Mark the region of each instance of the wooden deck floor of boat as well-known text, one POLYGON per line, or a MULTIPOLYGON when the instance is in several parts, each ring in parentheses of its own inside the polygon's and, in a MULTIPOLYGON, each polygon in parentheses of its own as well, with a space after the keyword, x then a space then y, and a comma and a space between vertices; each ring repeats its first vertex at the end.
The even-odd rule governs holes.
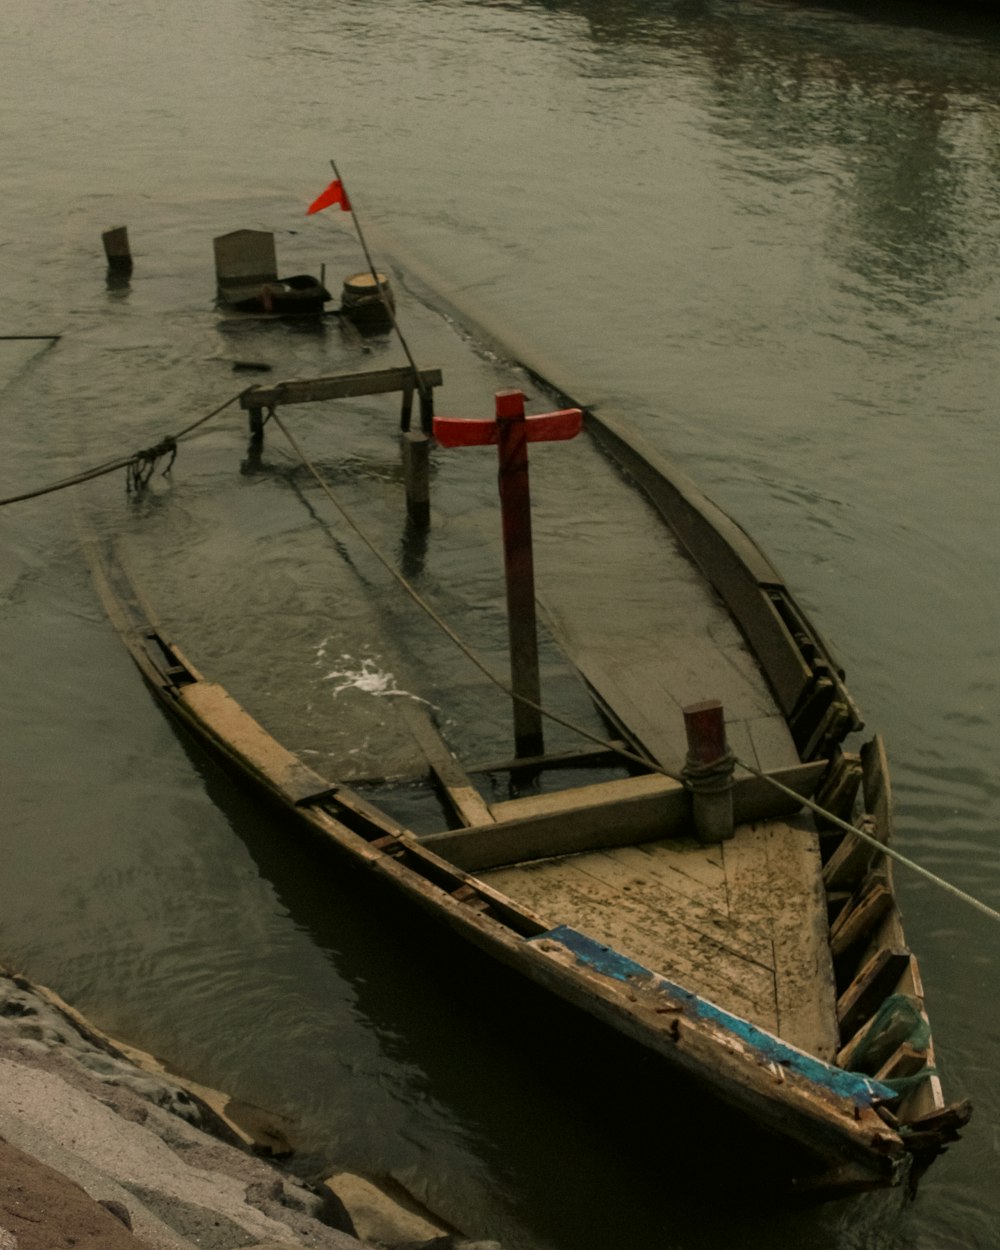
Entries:
POLYGON ((687 749, 681 708, 708 699, 719 699, 724 705, 731 749, 759 768, 773 769, 798 763, 798 756, 785 723, 755 659, 723 602, 679 547, 662 520, 636 490, 622 489, 613 509, 595 517, 589 499, 609 470, 600 453, 593 448, 590 457, 574 465, 574 480, 559 482, 559 511, 551 516, 544 500, 536 507, 538 596, 551 630, 598 698, 660 764, 679 772, 687 749), (585 536, 567 530, 565 515, 587 517, 585 536))
POLYGON ((815 1055, 830 1059, 837 1047, 834 987, 826 934, 818 848, 815 835, 806 827, 775 820, 739 828, 733 840, 705 848, 692 839, 668 840, 497 869, 479 874, 491 885, 557 923, 568 924, 664 976, 815 1055))

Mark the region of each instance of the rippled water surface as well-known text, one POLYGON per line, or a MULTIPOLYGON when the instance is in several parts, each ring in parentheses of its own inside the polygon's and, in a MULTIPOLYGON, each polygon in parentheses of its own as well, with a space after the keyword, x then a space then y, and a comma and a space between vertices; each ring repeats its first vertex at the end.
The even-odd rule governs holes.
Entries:
MULTIPOLYGON (((304 217, 336 158, 377 251, 402 285, 428 285, 577 399, 626 416, 754 534, 838 649, 869 725, 885 734, 897 786, 898 847, 996 907, 1000 905, 998 422, 1000 247, 1000 22, 984 10, 955 15, 949 6, 558 0, 539 2, 220 0, 216 4, 1 0, 4 333, 62 334, 58 343, 0 341, 0 497, 150 444, 229 398, 247 380, 230 372, 233 358, 266 356, 284 376, 337 367, 337 342, 279 330, 227 331, 214 312, 211 237, 240 226, 275 230, 285 270, 363 268, 345 216, 304 217), (106 290, 99 233, 122 221, 129 225, 137 268, 127 291, 106 290)), ((934 1248, 998 1246, 998 930, 989 920, 901 870, 897 879, 910 940, 920 955, 946 1092, 977 1104, 966 1138, 929 1173, 914 1204, 882 1195, 803 1214, 724 1201, 728 1181, 705 1155, 706 1191, 676 1180, 676 1162, 698 1148, 691 1107, 664 1111, 652 1143, 640 1138, 653 1075, 629 1068, 613 1091, 595 1081, 585 1035, 450 955, 434 933, 397 924, 386 901, 349 875, 340 881, 162 720, 99 608, 79 553, 68 492, 0 511, 0 644, 5 659, 0 717, 5 833, 0 892, 0 955, 182 1071, 295 1117, 308 1159, 394 1174, 470 1232, 498 1236, 510 1250, 718 1246, 934 1248)), ((377 758, 380 701, 409 686, 400 653, 419 654, 407 620, 322 510, 273 438, 270 474, 241 476, 239 428, 217 424, 141 507, 129 506, 117 476, 87 490, 99 527, 129 550, 166 621, 200 666, 220 671, 244 700, 267 696, 296 750, 330 753, 338 732, 377 758), (217 606, 234 591, 245 605, 238 632, 217 606), (268 561, 267 592, 251 561, 268 561)), ((380 508, 397 486, 390 410, 374 403, 349 434, 311 417, 307 432, 346 494, 380 508)), ((488 512, 475 472, 462 462, 424 575, 447 604, 449 575, 479 579, 488 512)), ((444 352, 448 403, 470 413, 511 377, 487 351, 472 357, 429 302, 412 319, 416 349, 444 352)), ((500 654, 499 592, 484 578, 476 641, 500 654)), ((577 521, 552 541, 603 539, 599 487, 577 521)), ((503 729, 504 707, 483 704, 484 742, 503 729)))

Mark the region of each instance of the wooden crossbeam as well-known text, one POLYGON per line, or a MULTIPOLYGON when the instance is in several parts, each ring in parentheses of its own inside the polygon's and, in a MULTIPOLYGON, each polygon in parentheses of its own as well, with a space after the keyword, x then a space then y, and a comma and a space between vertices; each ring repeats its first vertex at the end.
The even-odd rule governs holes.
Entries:
POLYGON ((470 826, 491 823, 493 819, 488 806, 457 759, 451 753, 423 706, 404 701, 399 702, 398 710, 428 762, 453 808, 465 825, 470 826))
MULTIPOLYGON (((408 390, 412 391, 415 383, 414 369, 405 366, 386 369, 337 374, 307 379, 289 379, 267 386, 250 387, 241 397, 240 406, 245 410, 260 409, 275 406, 408 390)), ((442 385, 442 373, 440 369, 419 369, 420 380, 428 389, 442 385)))
MULTIPOLYGON (((683 783, 656 774, 589 785, 553 794, 542 794, 491 805, 490 812, 495 823, 421 836, 420 843, 466 871, 475 872, 510 864, 616 846, 630 845, 691 832, 690 795, 683 783)), ((734 808, 737 821, 761 820, 797 811, 798 803, 755 776, 734 782, 734 808)), ((771 775, 799 793, 810 796, 828 764, 823 760, 776 771, 771 775)))

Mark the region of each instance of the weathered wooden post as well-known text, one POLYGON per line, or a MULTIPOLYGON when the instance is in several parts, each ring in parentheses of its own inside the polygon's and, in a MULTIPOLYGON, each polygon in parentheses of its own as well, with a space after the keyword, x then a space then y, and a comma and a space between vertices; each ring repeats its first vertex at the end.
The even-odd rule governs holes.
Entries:
POLYGON ((401 434, 407 517, 412 524, 419 528, 428 528, 430 524, 429 452, 431 439, 422 431, 407 430, 401 434))
POLYGON ((127 275, 131 273, 133 268, 133 262, 130 250, 127 227, 119 226, 102 233, 102 239, 109 271, 117 275, 127 275))
POLYGON ((263 445, 264 431, 264 419, 262 407, 248 407, 248 420, 250 437, 252 442, 259 447, 263 445))
POLYGON ((427 385, 415 374, 413 383, 404 387, 401 411, 401 435, 407 514, 409 521, 418 528, 427 528, 430 524, 430 449, 433 413, 433 388, 427 385), (411 429, 413 400, 417 385, 419 389, 421 428, 418 432, 411 429))
MULTIPOLYGON (((517 390, 496 394, 496 418, 498 438, 499 474, 498 483, 500 495, 507 594, 509 643, 512 687, 516 693, 538 705, 541 701, 534 582, 529 479, 524 395, 517 390)), ((541 711, 518 699, 514 700, 515 754, 519 756, 540 756, 545 752, 541 711)))
POLYGON ((526 418, 523 393, 516 389, 496 393, 496 416, 494 421, 433 417, 433 431, 438 442, 447 447, 497 444, 498 449, 500 494, 507 597, 509 641, 515 744, 517 757, 539 756, 544 753, 536 623, 527 442, 572 439, 582 429, 582 411, 574 408, 526 418))
POLYGON ((692 795, 692 811, 697 837, 704 843, 717 842, 734 837, 733 786, 734 758, 729 750, 726 738, 723 706, 718 700, 708 700, 682 708, 689 750, 682 775, 692 795))
POLYGON ((421 428, 428 436, 433 432, 434 401, 432 388, 425 387, 421 390, 419 403, 421 422, 421 428))

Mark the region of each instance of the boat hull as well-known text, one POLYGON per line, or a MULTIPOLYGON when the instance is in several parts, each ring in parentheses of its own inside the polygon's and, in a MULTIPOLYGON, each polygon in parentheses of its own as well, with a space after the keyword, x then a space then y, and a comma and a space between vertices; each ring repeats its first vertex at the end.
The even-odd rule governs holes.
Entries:
POLYGON ((91 564, 100 596, 151 690, 176 721, 322 844, 345 856, 476 948, 546 991, 642 1046, 697 1083, 709 1098, 734 1110, 776 1140, 801 1152, 801 1164, 784 1178, 789 1189, 822 1198, 901 1184, 912 1162, 902 1136, 883 1121, 878 1109, 892 1093, 871 1079, 842 1071, 807 1055, 573 931, 556 926, 440 856, 351 791, 328 784, 276 741, 220 687, 204 678, 113 585, 111 571, 94 545, 90 547, 91 564))

